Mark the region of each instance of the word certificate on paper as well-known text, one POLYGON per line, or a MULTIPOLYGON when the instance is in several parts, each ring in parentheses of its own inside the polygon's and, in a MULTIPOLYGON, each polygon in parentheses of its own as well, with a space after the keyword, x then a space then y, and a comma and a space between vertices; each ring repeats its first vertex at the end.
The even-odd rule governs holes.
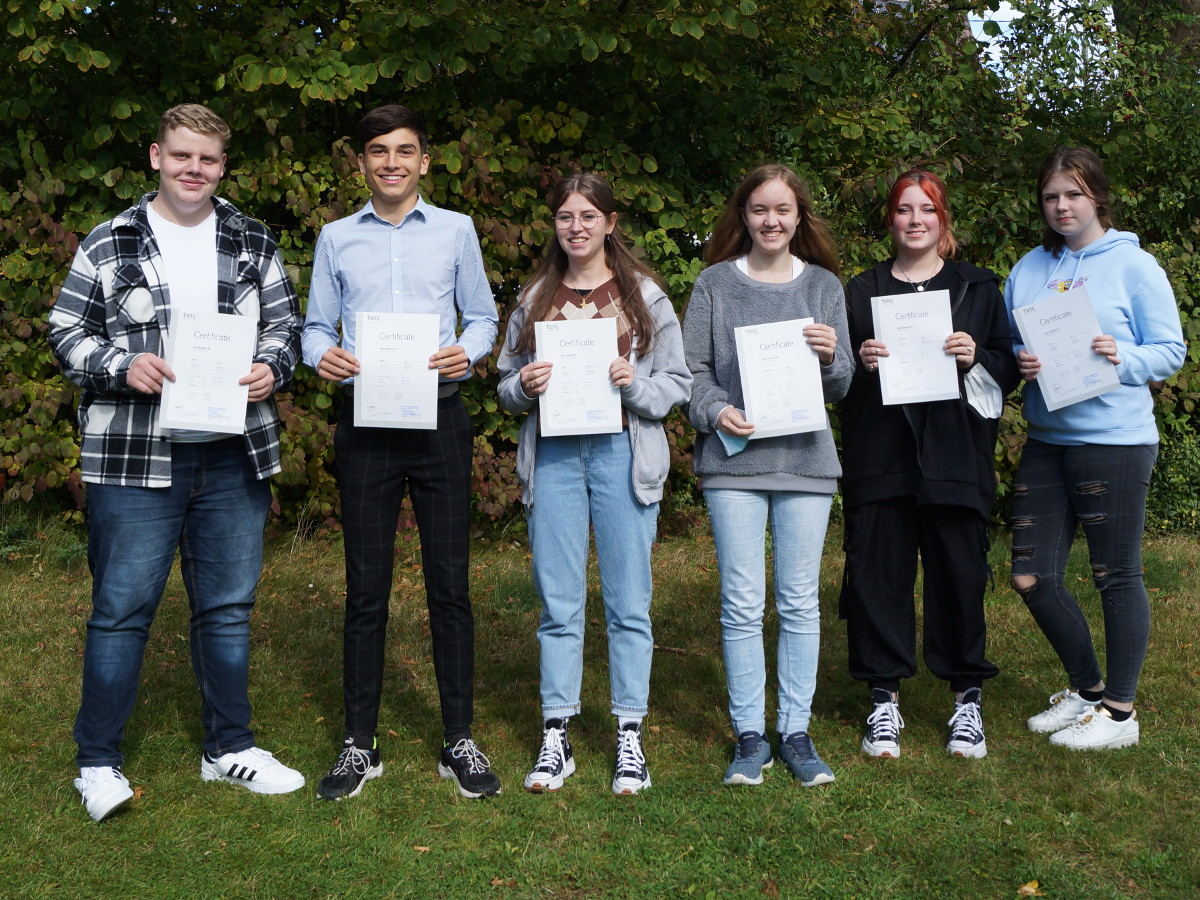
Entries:
POLYGON ((808 318, 734 328, 736 347, 747 421, 755 427, 751 440, 825 429, 827 422, 818 356, 806 342, 803 331, 814 319, 808 318))
POLYGON ((948 290, 942 290, 872 297, 872 304, 875 338, 885 344, 890 355, 878 358, 882 403, 886 405, 927 402, 959 398, 960 394, 956 360, 944 350, 947 337, 954 332, 948 290))
POLYGON ((1107 358, 1096 353, 1092 347, 1093 340, 1103 333, 1085 287, 1080 286, 1013 310, 1014 318, 1028 351, 1038 357, 1041 367, 1036 379, 1048 410, 1052 411, 1105 393, 1118 387, 1119 381, 1115 367, 1107 358))
POLYGON ((614 317, 571 321, 535 322, 536 355, 538 360, 553 363, 546 390, 539 398, 539 425, 543 437, 614 433, 622 431, 620 391, 610 383, 609 368, 618 355, 616 321, 614 317))
POLYGON ((158 423, 164 428, 196 430, 240 435, 245 431, 249 386, 237 382, 250 373, 257 340, 257 319, 244 316, 177 309, 173 311, 165 349, 165 360, 176 376, 175 382, 164 380, 158 423))
POLYGON ((440 322, 437 314, 411 313, 357 312, 355 320, 355 354, 361 367, 354 380, 354 422, 358 426, 433 430, 437 427, 438 373, 429 367, 429 359, 438 350, 440 322))

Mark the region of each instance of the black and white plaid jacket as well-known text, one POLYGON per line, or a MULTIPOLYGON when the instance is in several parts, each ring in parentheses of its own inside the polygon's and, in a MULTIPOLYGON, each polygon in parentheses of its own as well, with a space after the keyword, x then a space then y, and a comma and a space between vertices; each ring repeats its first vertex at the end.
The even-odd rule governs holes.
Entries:
MULTIPOLYGON (((80 246, 49 318, 51 346, 67 378, 84 388, 77 416, 82 437, 81 464, 83 481, 129 486, 167 487, 171 480, 171 442, 157 424, 160 396, 136 392, 128 386, 128 368, 139 353, 163 354, 170 317, 169 289, 162 279, 165 268, 147 218, 147 205, 156 195, 151 191, 134 207, 93 229, 80 246)), ((230 202, 213 198, 217 218, 218 308, 220 313, 253 316, 259 321, 255 361, 268 365, 274 373, 276 392, 289 382, 299 358, 301 320, 294 290, 282 264, 275 239, 264 225, 243 215, 230 202)), ((279 422, 273 398, 247 405, 245 445, 260 480, 280 470, 279 422)))

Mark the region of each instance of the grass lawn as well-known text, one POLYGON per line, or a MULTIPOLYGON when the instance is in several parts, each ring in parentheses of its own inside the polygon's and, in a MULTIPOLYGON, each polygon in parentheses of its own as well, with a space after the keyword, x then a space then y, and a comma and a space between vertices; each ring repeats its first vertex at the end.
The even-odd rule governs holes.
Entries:
MULTIPOLYGON (((490 802, 465 801, 434 770, 441 735, 418 553, 408 546, 398 548, 380 741, 386 771, 357 798, 334 804, 315 797, 315 783, 334 759, 341 732, 342 555, 339 535, 271 538, 253 625, 251 689, 258 741, 310 779, 304 790, 280 798, 199 781, 201 731, 187 642, 187 604, 177 573, 169 584, 146 656, 138 705, 126 731, 126 772, 137 793, 130 807, 98 826, 88 818, 71 783, 75 748, 72 738, 90 587, 79 534, 9 509, 0 520, 0 656, 5 776, 0 782, 0 861, 5 897, 240 898, 546 897, 1081 898, 1200 897, 1198 805, 1200 556, 1190 538, 1148 540, 1145 563, 1156 617, 1139 699, 1143 743, 1134 749, 1090 754, 1056 750, 1023 725, 1065 681, 1056 659, 1008 583, 1005 538, 997 537, 993 551, 995 587, 987 596, 991 656, 1003 673, 984 689, 989 756, 983 760, 950 760, 943 749, 953 695, 924 670, 903 688, 903 758, 868 760, 857 747, 868 705, 865 689, 846 675, 845 628, 836 611, 841 568, 840 532, 831 531, 822 582, 822 659, 811 734, 838 779, 831 785, 803 789, 777 764, 761 787, 724 788, 720 780, 731 751, 718 622, 718 579, 711 539, 704 530, 665 541, 655 554, 655 660, 646 746, 655 786, 639 797, 616 799, 609 792, 615 730, 608 710, 607 657, 598 589, 590 597, 583 713, 571 723, 579 771, 560 792, 534 797, 520 787, 540 741, 536 625, 539 611, 520 537, 477 542, 472 560, 477 629, 476 736, 503 781, 504 795, 490 802)), ((1100 604, 1078 546, 1070 575, 1099 634, 1100 604)))

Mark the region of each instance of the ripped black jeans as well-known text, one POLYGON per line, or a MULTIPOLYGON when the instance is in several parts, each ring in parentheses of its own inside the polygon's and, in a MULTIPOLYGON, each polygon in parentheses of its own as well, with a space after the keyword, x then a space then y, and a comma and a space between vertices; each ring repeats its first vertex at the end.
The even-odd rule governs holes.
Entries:
POLYGON ((1147 648, 1150 623, 1149 599, 1143 583, 1141 549, 1147 492, 1159 445, 1055 445, 1029 439, 1024 449, 1013 489, 1012 542, 1012 575, 1036 576, 1037 584, 1021 594, 1034 618, 1060 658, 1074 690, 1090 688, 1102 679, 1088 624, 1074 596, 1065 588, 1064 575, 1077 524, 1081 523, 1088 546, 1093 578, 1102 598, 1107 668, 1105 696, 1117 702, 1133 702, 1147 648))

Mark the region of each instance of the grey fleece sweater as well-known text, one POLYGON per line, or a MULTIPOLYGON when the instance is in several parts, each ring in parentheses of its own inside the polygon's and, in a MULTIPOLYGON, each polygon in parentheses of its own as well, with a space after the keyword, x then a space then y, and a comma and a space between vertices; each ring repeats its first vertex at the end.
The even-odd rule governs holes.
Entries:
MULTIPOLYGON (((635 378, 632 383, 620 389, 622 405, 626 412, 633 459, 631 478, 634 494, 641 504, 648 505, 661 499, 670 464, 669 446, 661 421, 674 406, 687 402, 691 378, 684 360, 679 323, 669 298, 650 280, 642 280, 642 292, 657 331, 650 353, 634 355, 635 378)), ((534 477, 538 436, 537 399, 526 396, 520 382, 520 369, 534 359, 533 354, 516 354, 514 346, 528 313, 528 306, 522 301, 511 315, 498 365, 500 376, 498 391, 501 404, 512 413, 527 412, 518 436, 517 475, 523 488, 522 499, 527 508, 534 503, 534 477)))
POLYGON ((839 402, 848 390, 854 368, 847 327, 842 283, 829 271, 809 263, 795 280, 780 284, 757 282, 741 272, 730 260, 705 268, 695 283, 683 323, 684 349, 693 380, 688 415, 698 434, 693 463, 696 475, 717 474, 740 476, 782 473, 818 478, 837 478, 842 474, 831 430, 752 440, 742 452, 729 457, 715 431, 715 420, 725 406, 745 409, 734 335, 735 327, 810 317, 835 329, 837 336, 834 361, 822 367, 823 401, 839 402))

